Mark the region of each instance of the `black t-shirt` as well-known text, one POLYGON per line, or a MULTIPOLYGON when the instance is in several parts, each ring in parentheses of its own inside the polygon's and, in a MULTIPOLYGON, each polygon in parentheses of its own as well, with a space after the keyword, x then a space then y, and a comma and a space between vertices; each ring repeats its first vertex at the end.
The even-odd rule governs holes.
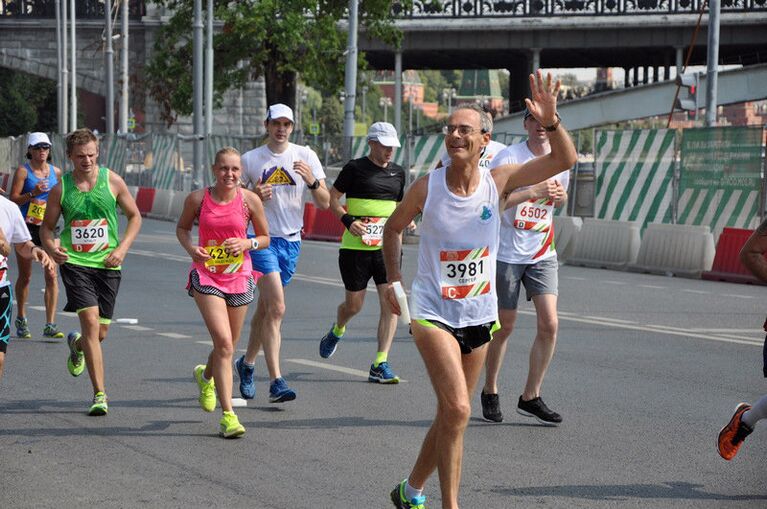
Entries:
POLYGON ((382 200, 390 200, 396 202, 400 202, 404 196, 405 177, 404 169, 391 161, 385 169, 377 165, 365 156, 348 162, 343 168, 334 182, 333 187, 340 192, 346 194, 347 199, 352 198, 382 200))

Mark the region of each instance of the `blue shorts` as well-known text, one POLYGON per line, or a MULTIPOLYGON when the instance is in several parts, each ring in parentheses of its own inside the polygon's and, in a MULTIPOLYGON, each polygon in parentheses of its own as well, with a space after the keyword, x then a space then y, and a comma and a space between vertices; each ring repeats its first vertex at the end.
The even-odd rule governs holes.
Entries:
POLYGON ((274 272, 279 272, 281 280, 283 286, 287 286, 291 280, 295 272, 301 248, 301 241, 294 241, 292 242, 280 237, 271 237, 268 249, 250 251, 253 269, 265 275, 274 272))

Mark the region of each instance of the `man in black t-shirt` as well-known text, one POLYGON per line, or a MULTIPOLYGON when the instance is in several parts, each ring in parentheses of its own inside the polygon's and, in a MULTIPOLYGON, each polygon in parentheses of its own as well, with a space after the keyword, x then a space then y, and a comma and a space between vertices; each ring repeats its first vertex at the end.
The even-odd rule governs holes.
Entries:
MULTIPOLYGON (((405 174, 402 167, 392 162, 395 147, 400 147, 395 127, 385 122, 378 122, 371 125, 367 137, 370 152, 367 156, 349 161, 343 168, 330 191, 330 208, 346 227, 342 240, 339 255, 339 267, 346 291, 344 301, 338 307, 336 321, 320 342, 319 351, 321 357, 328 358, 334 354, 338 343, 345 333, 346 325, 362 308, 368 283, 372 276, 379 293, 379 301, 387 278, 381 249, 384 224, 403 196, 405 183, 405 174), (347 210, 341 205, 340 200, 345 194, 347 210)), ((375 383, 396 384, 399 380, 388 365, 388 353, 392 343, 396 326, 396 317, 382 300, 378 328, 378 347, 376 357, 370 368, 368 380, 375 383)))

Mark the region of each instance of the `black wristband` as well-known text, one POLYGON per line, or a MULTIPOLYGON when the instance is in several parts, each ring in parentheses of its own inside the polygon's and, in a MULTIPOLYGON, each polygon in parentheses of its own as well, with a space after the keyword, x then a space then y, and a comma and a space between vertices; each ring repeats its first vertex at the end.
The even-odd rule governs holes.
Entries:
POLYGON ((348 214, 345 214, 341 217, 341 221, 347 229, 348 230, 356 219, 355 217, 348 214))
POLYGON ((313 184, 309 185, 307 185, 308 189, 313 190, 319 189, 320 183, 319 179, 315 179, 315 181, 313 184))

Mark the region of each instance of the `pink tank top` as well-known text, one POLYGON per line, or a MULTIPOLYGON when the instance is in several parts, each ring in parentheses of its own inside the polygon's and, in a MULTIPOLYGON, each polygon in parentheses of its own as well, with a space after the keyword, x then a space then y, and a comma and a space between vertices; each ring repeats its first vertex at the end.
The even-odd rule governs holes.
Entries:
POLYGON ((199 245, 206 247, 211 255, 211 260, 205 263, 193 263, 191 269, 196 269, 202 286, 214 286, 225 293, 231 294, 244 293, 248 290, 248 281, 252 276, 252 266, 249 253, 246 249, 238 258, 233 256, 220 247, 227 238, 237 237, 243 239, 247 238, 247 226, 250 215, 239 189, 233 200, 227 204, 216 203, 211 196, 209 189, 205 189, 198 219, 199 223, 199 245))

